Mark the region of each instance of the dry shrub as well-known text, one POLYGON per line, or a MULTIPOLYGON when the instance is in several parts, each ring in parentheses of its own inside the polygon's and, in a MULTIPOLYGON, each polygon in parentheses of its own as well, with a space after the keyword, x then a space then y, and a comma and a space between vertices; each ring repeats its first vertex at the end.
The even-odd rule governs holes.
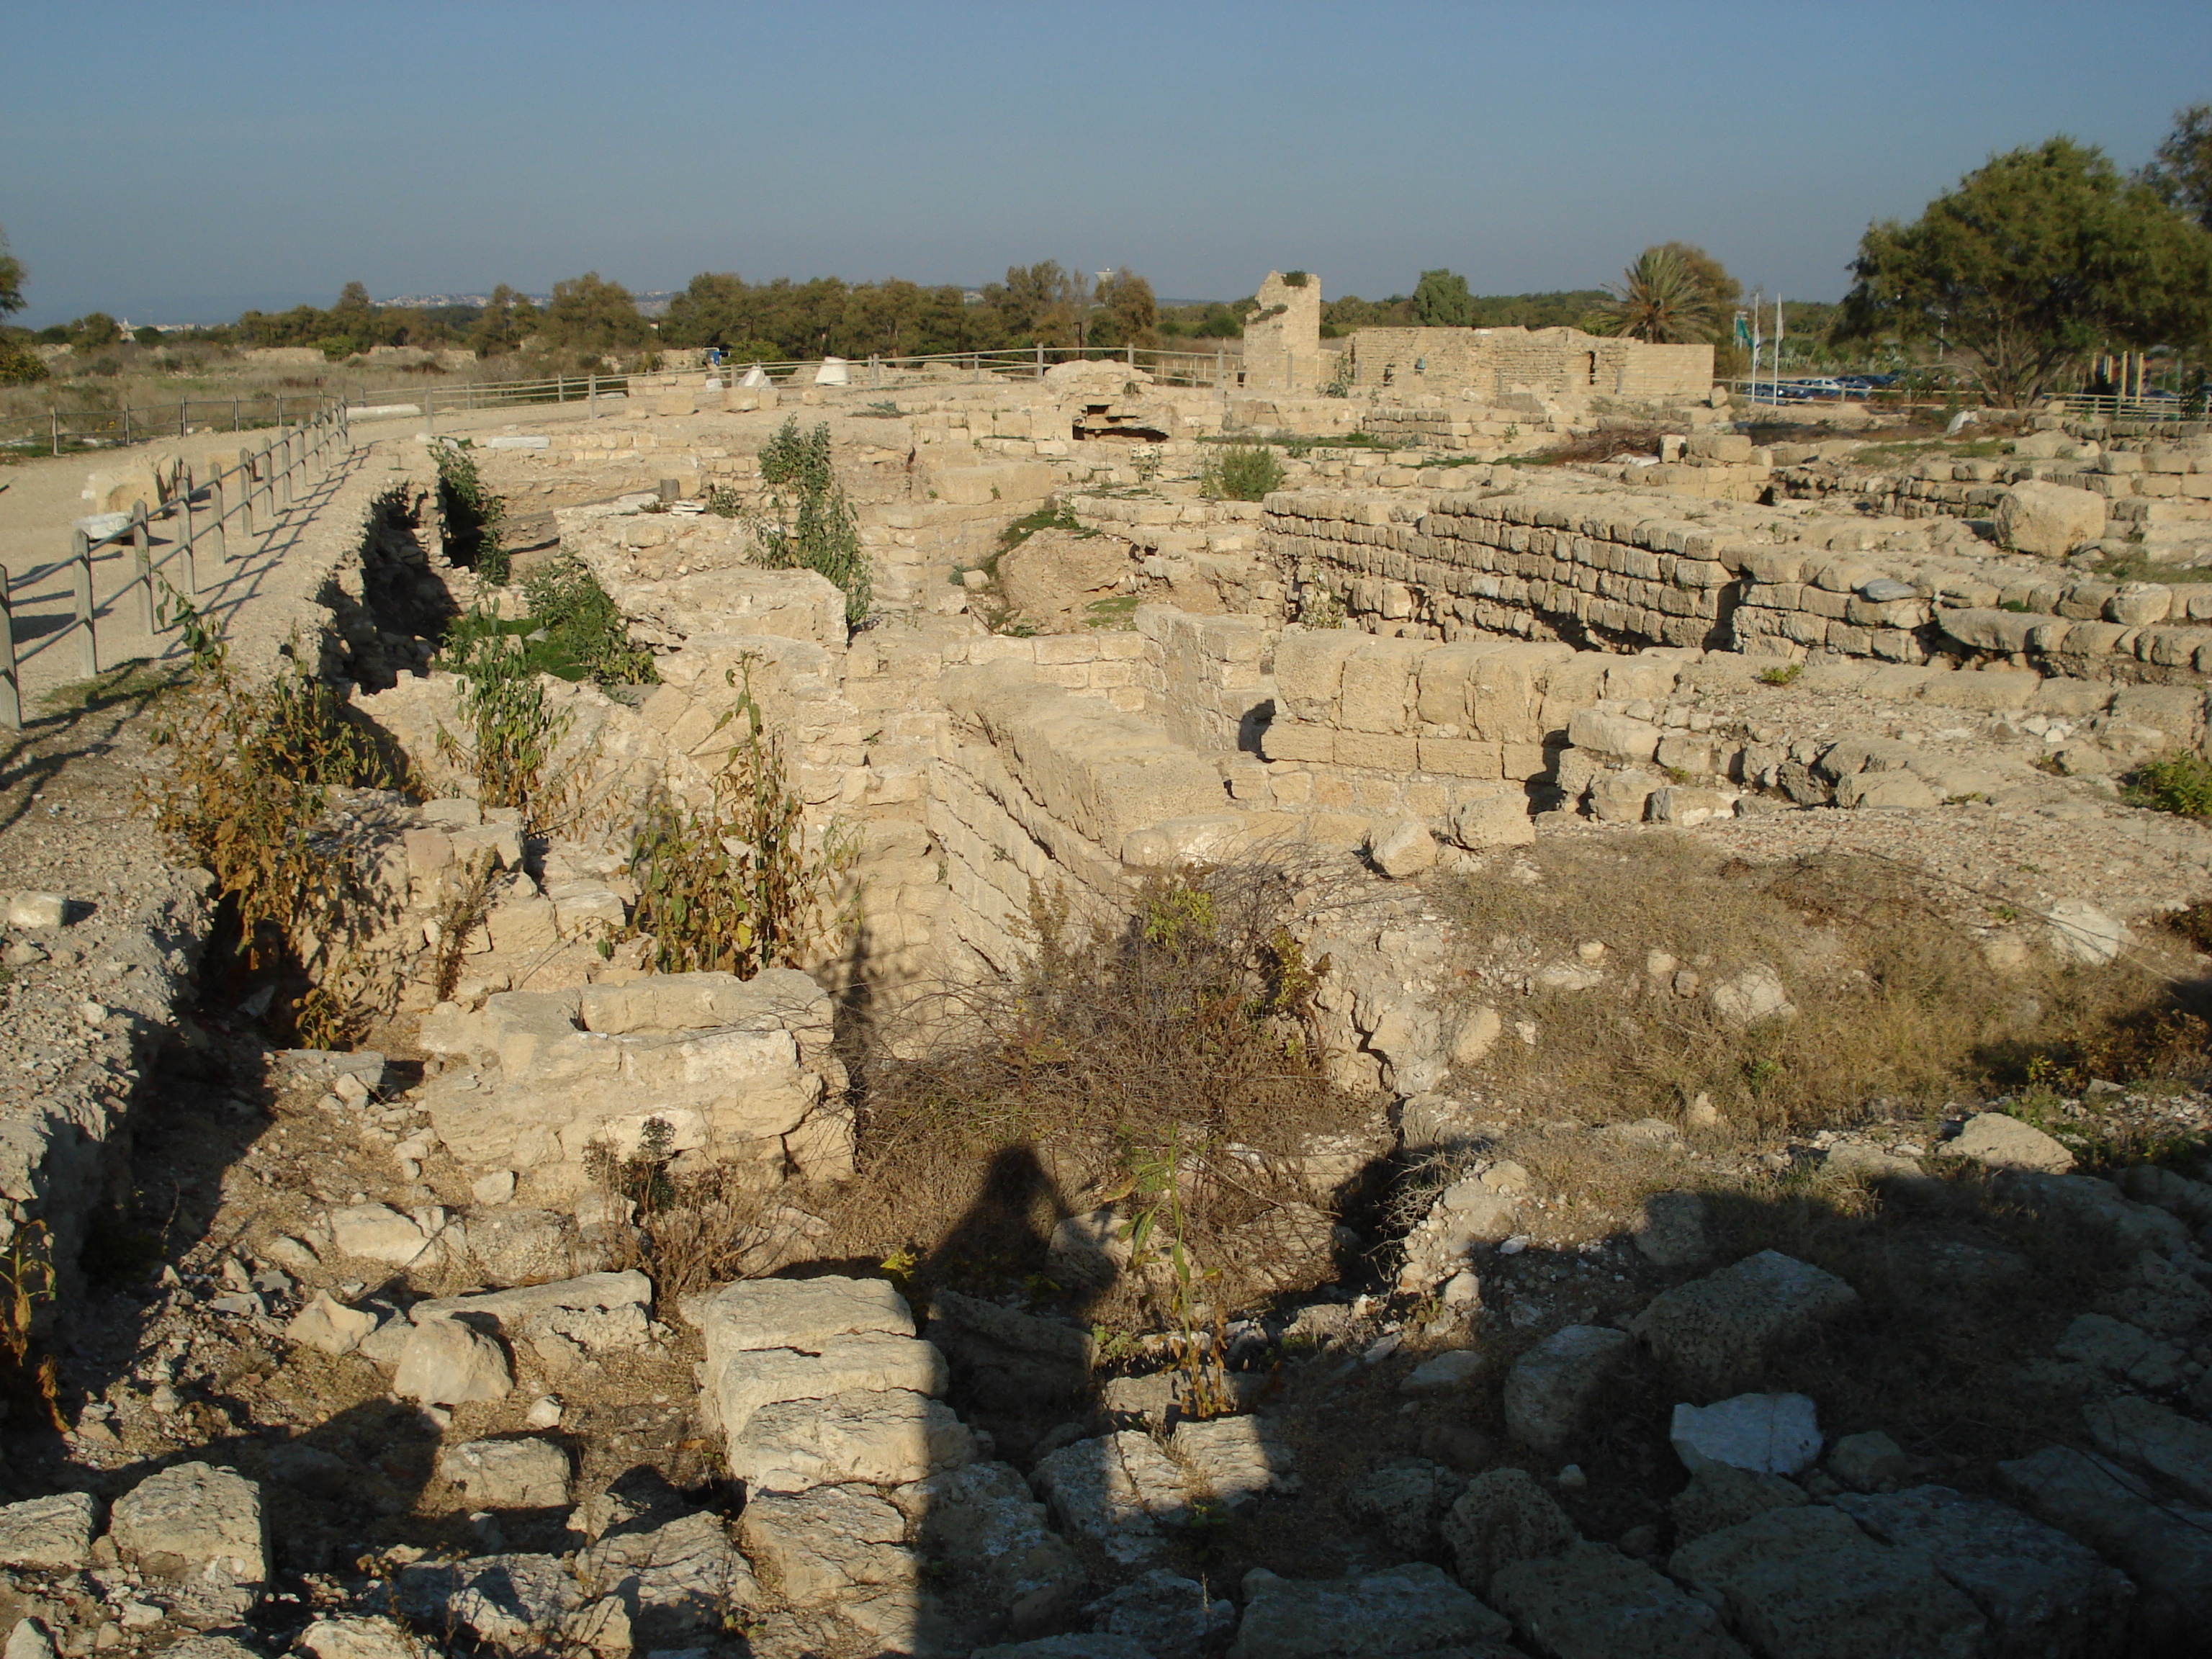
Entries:
POLYGON ((1917 872, 1863 854, 1820 854, 1759 868, 1680 836, 1547 840, 1524 857, 1529 880, 1486 874, 1462 883, 1455 907, 1488 965, 1516 975, 1528 963, 1572 961, 1579 943, 1605 943, 1607 978, 1596 989, 1545 991, 1504 1004, 1509 1021, 1524 1010, 1539 1028, 1537 1043, 1502 1042, 1487 1064, 1485 1083, 1529 1106, 1587 1121, 1674 1115, 1702 1093, 1735 1122, 1768 1131, 1850 1121, 1872 1103, 1933 1105, 2021 1075, 2033 1054, 2087 1043, 2122 1064, 2191 1065, 2190 1032, 2166 1015, 2172 996, 2154 954, 2104 971, 2063 968, 2050 960, 2009 977, 1989 966, 1971 929, 1936 900, 1917 872), (1683 995, 1645 969, 1650 951, 1669 954, 1707 989, 1759 963, 1773 968, 1798 1012, 1739 1030, 1719 1017, 1705 994, 1683 995))
POLYGON ((368 729, 354 720, 333 689, 307 670, 295 645, 276 672, 255 680, 233 671, 219 642, 201 650, 196 680, 155 734, 168 752, 170 765, 145 787, 156 826, 187 856, 214 873, 227 929, 217 947, 246 972, 277 971, 298 997, 289 1011, 300 1039, 309 1046, 340 1048, 393 988, 388 971, 358 954, 388 916, 374 896, 374 857, 334 808, 333 789, 349 786, 389 787, 396 779, 368 729))
POLYGON ((672 1126, 655 1117, 644 1125, 638 1146, 626 1157, 608 1142, 596 1141, 585 1151, 585 1170, 615 1215, 606 1228, 607 1266, 613 1269, 639 1268, 651 1276, 663 1301, 675 1300, 713 1285, 768 1273, 813 1249, 822 1224, 804 1212, 781 1204, 755 1170, 711 1162, 696 1170, 678 1170, 672 1126))
POLYGON ((861 1061, 860 1172, 836 1221, 854 1254, 909 1253, 920 1284, 1019 1281, 1039 1272, 1052 1225, 1074 1211, 1113 1202, 1149 1225, 1164 1253, 1177 1240, 1211 1271, 1237 1254, 1224 1236, 1283 1201, 1309 1198, 1283 1166, 1315 1134, 1356 1123, 1367 1108, 1329 1083, 1312 1002, 1328 962, 1309 963, 1288 927, 1298 886, 1285 867, 1260 864, 1191 871, 1147 883, 1127 915, 1078 920, 1064 899, 1032 893, 1030 958, 1016 970, 930 1001, 875 1038, 861 1061))

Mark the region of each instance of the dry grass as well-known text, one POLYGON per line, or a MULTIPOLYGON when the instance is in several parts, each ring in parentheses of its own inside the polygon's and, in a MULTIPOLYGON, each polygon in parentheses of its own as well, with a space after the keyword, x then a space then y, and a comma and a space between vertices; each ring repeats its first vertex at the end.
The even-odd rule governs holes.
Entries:
POLYGON ((1154 880, 1127 916, 1079 918, 1042 895, 1032 902, 1033 957, 1024 969, 926 1004, 895 1028, 878 1031, 854 1069, 861 1080, 860 1173, 832 1220, 848 1254, 909 1260, 918 1285, 1040 1285, 1044 1245, 1059 1218, 1109 1202, 1151 1224, 1158 1239, 1179 1239, 1208 1267, 1231 1259, 1226 1233, 1285 1200, 1312 1200, 1294 1165, 1314 1136, 1345 1130, 1370 1115, 1373 1103, 1345 1095, 1328 1082, 1311 1000, 1328 963, 1308 963, 1286 928, 1297 890, 1285 869, 1250 865, 1154 880))
POLYGON ((1446 897, 1476 945, 1469 998, 1497 1005, 1510 1030, 1484 1066, 1480 1084, 1535 1112, 1585 1121, 1675 1118, 1703 1095, 1734 1125, 1764 1133, 1854 1121, 1875 1105, 1889 1113, 1929 1107, 1994 1086, 2028 1080, 2031 1064, 2106 1066, 2097 1076, 2182 1075, 2203 1066, 2200 1028, 2175 1012, 2184 952, 2162 939, 2111 970, 2068 969, 2044 958, 2010 975, 1990 967, 1972 928, 1929 895, 1912 872, 1876 859, 1835 854, 1755 867, 1677 836, 1547 840, 1522 856, 1513 874, 1495 868, 1464 880, 1446 897), (1797 1013, 1737 1030, 1719 1016, 1707 993, 1757 963, 1773 969, 1797 1013), (1591 989, 1520 989, 1529 963, 1578 964, 1577 946, 1603 943, 1603 982, 1591 989), (1534 1046, 1511 1040, 1510 1025, 1526 1018, 1537 1027, 1534 1046))

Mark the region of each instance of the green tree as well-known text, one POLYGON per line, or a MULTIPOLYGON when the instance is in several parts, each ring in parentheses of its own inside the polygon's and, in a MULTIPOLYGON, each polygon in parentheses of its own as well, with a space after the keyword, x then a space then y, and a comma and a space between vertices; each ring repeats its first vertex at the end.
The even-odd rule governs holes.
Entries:
POLYGON ((4 229, 0 229, 0 318, 4 318, 23 309, 26 303, 22 290, 27 274, 21 263, 9 253, 4 229))
POLYGON ((1651 343, 1688 343, 1710 338, 1717 321, 1707 287, 1696 269, 1678 252, 1665 246, 1647 248, 1610 289, 1611 301, 1584 325, 1593 333, 1626 336, 1651 343))
POLYGON ((1096 297, 1101 313, 1091 324, 1092 343, 1113 346, 1133 345, 1146 349, 1158 346, 1158 305, 1150 282, 1123 267, 1120 268, 1098 286, 1096 297))
POLYGON ((540 315, 529 300, 503 283, 496 285, 487 304, 480 309, 468 333, 468 345, 479 359, 503 355, 517 349, 536 325, 540 315))
POLYGON ((121 338, 122 331, 116 319, 106 313, 95 311, 74 319, 67 325, 69 342, 76 350, 94 350, 115 343, 121 338))
POLYGON ((2206 231, 2212 231, 2212 104, 2197 104, 2176 112, 2174 131, 2161 144, 2139 177, 2170 206, 2196 220, 2206 231))
POLYGON ((1838 328, 1841 338, 1871 341, 1892 337, 1908 345, 1937 337, 1963 349, 1980 387, 1998 404, 2018 406, 2041 397, 2066 368, 2094 349, 2201 342, 2212 325, 2212 235, 2162 201, 2152 185, 2124 179, 2102 153, 2061 137, 1996 156, 1937 199, 1911 226, 1887 220, 1870 226, 1863 238, 1838 328))
POLYGON ((666 344, 682 347, 730 347, 755 331, 750 289, 737 273, 702 272, 692 277, 685 290, 672 298, 661 324, 660 337, 666 344))
POLYGON ((1419 325, 1432 327, 1465 327, 1472 325, 1474 305, 1465 276, 1445 269, 1422 271, 1413 296, 1413 309, 1419 325))
POLYGON ((593 272, 556 283, 544 314, 544 333, 555 345, 601 353, 639 347, 651 334, 627 289, 593 272))
POLYGON ((1688 270, 1714 319, 1715 335, 1727 333, 1735 310, 1742 303, 1742 286, 1719 261, 1698 246, 1677 240, 1658 245, 1657 251, 1674 255, 1688 270))

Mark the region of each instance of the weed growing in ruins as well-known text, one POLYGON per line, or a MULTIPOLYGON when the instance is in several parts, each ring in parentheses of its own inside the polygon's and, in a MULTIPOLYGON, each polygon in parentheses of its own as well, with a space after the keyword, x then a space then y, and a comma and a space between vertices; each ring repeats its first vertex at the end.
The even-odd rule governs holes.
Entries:
POLYGON ((1207 498, 1257 501, 1283 485, 1284 466, 1271 447, 1264 445, 1239 443, 1209 451, 1201 462, 1199 481, 1200 493, 1207 498))
POLYGON ((522 641, 500 629, 495 615, 480 606, 465 628, 457 624, 441 654, 447 666, 460 678, 459 711, 469 727, 465 741, 440 726, 436 745, 441 755, 471 775, 477 800, 484 807, 519 809, 526 835, 542 835, 568 798, 565 781, 547 776, 548 763, 571 722, 569 714, 554 712, 522 641))
POLYGON ((494 585, 505 585, 510 575, 510 559, 501 541, 506 503, 483 483, 466 440, 447 439, 432 445, 448 544, 480 579, 494 585))
POLYGON ((757 562, 769 568, 806 568, 823 575, 845 592, 847 626, 857 629, 867 617, 872 600, 872 570, 860 540, 855 515, 836 477, 826 422, 803 434, 793 416, 762 447, 758 459, 762 479, 770 490, 771 518, 758 532, 757 562))
POLYGON ((751 687, 750 659, 726 677, 739 695, 716 726, 737 727, 706 809, 690 811, 661 793, 649 800, 635 836, 630 869, 639 890, 632 927, 654 941, 654 963, 661 972, 726 971, 748 978, 769 967, 797 966, 810 951, 835 942, 849 924, 837 898, 841 879, 858 857, 858 838, 836 823, 810 848, 804 819, 805 803, 790 786, 782 743, 768 727, 751 687))
POLYGON ((597 1139, 584 1151, 585 1170, 616 1219, 608 1230, 608 1266, 617 1270, 637 1268, 648 1273, 664 1295, 677 1297, 771 1269, 787 1253, 797 1213, 776 1206, 758 1172, 705 1160, 695 1170, 681 1169, 675 1133, 667 1121, 656 1117, 644 1122, 635 1147, 626 1154, 611 1140, 597 1139))
POLYGON ((732 486, 719 485, 710 488, 703 499, 704 511, 715 516, 732 520, 744 516, 744 504, 740 492, 732 486))
MULTIPOLYGON (((332 788, 345 786, 388 787, 398 781, 365 728, 352 720, 333 689, 309 672, 292 647, 281 667, 264 679, 252 682, 236 674, 219 643, 210 652, 209 666, 155 738, 170 751, 170 765, 145 791, 156 825, 185 854, 211 872, 236 933, 223 946, 242 957, 248 970, 295 969, 316 962, 333 978, 354 949, 374 928, 368 875, 343 829, 330 823, 332 788)), ((367 994, 368 976, 355 973, 349 979, 367 994)))
MULTIPOLYGON (((853 1250, 917 1249, 924 1280, 1024 1273, 1042 1267, 1035 1218, 988 1179, 1002 1159, 1020 1158, 1050 1171, 1070 1210, 1127 1200, 1155 1216, 1146 1243, 1169 1237, 1186 1252, 1183 1269, 1138 1276, 1123 1291, 1125 1313, 1149 1297, 1185 1329, 1212 1282, 1206 1270, 1249 1259, 1227 1236, 1287 1200, 1328 1200, 1298 1186, 1292 1163, 1315 1133, 1341 1131, 1363 1109, 1331 1084, 1313 1001, 1331 963, 1308 962, 1287 928, 1305 871, 1255 864, 1153 878, 1125 914, 1079 921, 1064 896, 1032 890, 1024 958, 1001 975, 927 1001, 877 1027, 864 1063, 859 1180, 847 1193, 838 1219, 853 1250), (959 1248, 945 1245, 958 1222, 959 1248)), ((1334 1271, 1330 1262, 1269 1260, 1283 1283, 1334 1271)))
POLYGON ((600 684, 655 684, 658 679, 651 650, 631 643, 623 617, 589 568, 572 556, 563 556, 525 579, 524 593, 533 632, 543 630, 549 671, 568 679, 584 675, 600 684))
POLYGON ((33 1219, 19 1224, 0 1261, 0 1353, 6 1357, 6 1393, 27 1405, 35 1405, 57 1432, 68 1431, 58 1409, 57 1359, 51 1354, 41 1356, 35 1364, 29 1364, 37 1305, 52 1300, 58 1285, 50 1255, 51 1238, 44 1222, 33 1219))
POLYGON ((2122 797, 2128 804, 2180 815, 2200 817, 2212 816, 2212 763, 2189 753, 2179 753, 2143 765, 2128 778, 2122 797))
POLYGON ((1784 687, 1796 684, 1803 672, 1803 664, 1793 662, 1762 671, 1758 677, 1760 684, 1772 687, 1784 687))

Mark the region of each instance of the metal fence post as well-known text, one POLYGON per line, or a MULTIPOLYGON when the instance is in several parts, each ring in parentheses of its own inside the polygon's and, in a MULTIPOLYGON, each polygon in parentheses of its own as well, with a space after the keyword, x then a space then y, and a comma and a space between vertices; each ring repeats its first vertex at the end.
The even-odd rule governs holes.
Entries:
POLYGON ((283 510, 289 514, 294 503, 295 432, 288 427, 282 434, 283 463, 281 479, 283 510))
POLYGON ((131 588, 137 596, 132 607, 143 631, 149 639, 155 635, 155 611, 148 516, 145 504, 142 499, 135 502, 131 510, 131 532, 133 563, 131 588))
POLYGON ((239 453, 239 469, 242 476, 240 507, 242 527, 246 537, 251 539, 254 533, 252 464, 249 452, 242 447, 239 453))
POLYGON ((19 731, 22 723, 20 679, 14 644, 12 614, 9 592, 9 578, 4 567, 0 567, 0 726, 19 731))

